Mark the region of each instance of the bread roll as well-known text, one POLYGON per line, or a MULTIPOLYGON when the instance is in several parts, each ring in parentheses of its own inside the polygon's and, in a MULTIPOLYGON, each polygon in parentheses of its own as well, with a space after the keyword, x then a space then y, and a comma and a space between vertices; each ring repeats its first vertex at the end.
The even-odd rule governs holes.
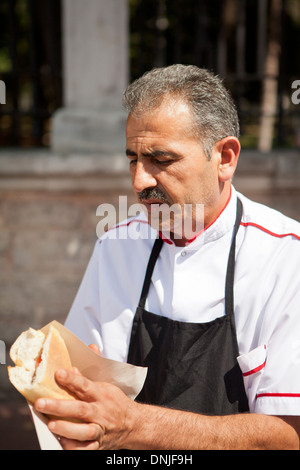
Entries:
POLYGON ((33 403, 39 398, 76 399, 70 392, 59 385, 55 379, 55 372, 61 368, 71 370, 72 367, 68 351, 63 339, 54 326, 50 326, 47 336, 41 331, 30 328, 19 336, 10 349, 10 356, 16 367, 8 367, 9 380, 15 387, 29 402, 33 403))

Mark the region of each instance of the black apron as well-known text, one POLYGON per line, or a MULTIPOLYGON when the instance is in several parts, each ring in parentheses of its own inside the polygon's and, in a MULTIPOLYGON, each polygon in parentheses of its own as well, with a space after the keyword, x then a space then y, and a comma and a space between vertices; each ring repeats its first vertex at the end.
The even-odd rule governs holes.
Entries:
POLYGON ((145 304, 155 264, 160 252, 163 242, 160 237, 155 241, 148 264, 139 304, 136 311, 132 328, 128 357, 128 362, 135 365, 148 367, 148 372, 144 386, 136 400, 140 402, 211 415, 220 415, 240 413, 249 410, 243 382, 243 378, 236 359, 239 354, 235 328, 233 290, 234 280, 235 252, 235 242, 242 215, 242 204, 238 198, 237 207, 237 213, 232 242, 228 261, 225 288, 225 315, 210 322, 204 323, 193 323, 177 321, 146 311, 145 304))

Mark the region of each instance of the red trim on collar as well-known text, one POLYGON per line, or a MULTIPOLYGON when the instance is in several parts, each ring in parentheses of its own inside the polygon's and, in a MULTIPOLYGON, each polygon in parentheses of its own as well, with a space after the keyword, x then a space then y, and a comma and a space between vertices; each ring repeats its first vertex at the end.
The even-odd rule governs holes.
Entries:
MULTIPOLYGON (((216 222, 221 215, 225 210, 229 203, 231 199, 232 193, 232 186, 230 186, 230 194, 226 203, 222 210, 220 212, 214 220, 207 226, 199 232, 195 234, 195 236, 188 240, 186 244, 186 246, 190 244, 204 232, 216 222)), ((174 244, 174 242, 168 239, 160 232, 159 231, 159 235, 162 240, 168 244, 174 244)))
POLYGON ((160 238, 165 242, 168 244, 172 245, 173 243, 172 241, 165 237, 161 231, 158 232, 160 238))

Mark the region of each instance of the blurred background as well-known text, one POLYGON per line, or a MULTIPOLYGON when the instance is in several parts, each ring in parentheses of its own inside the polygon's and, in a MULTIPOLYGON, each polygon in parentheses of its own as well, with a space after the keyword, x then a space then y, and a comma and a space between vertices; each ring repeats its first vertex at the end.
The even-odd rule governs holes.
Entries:
MULTIPOLYGON (((102 203, 113 203, 117 208, 119 195, 127 195, 129 204, 133 202, 124 151, 124 133, 126 116, 121 106, 122 92, 128 83, 149 69, 175 63, 194 64, 211 70, 223 77, 236 102, 240 118, 242 151, 234 185, 246 195, 260 202, 265 203, 299 220, 300 170, 300 0, 0 0, 0 159, 0 339, 5 342, 7 350, 20 332, 29 327, 39 328, 54 319, 64 322, 96 240, 96 207, 102 203)), ((9 385, 5 364, 0 366, 0 449, 38 448, 25 403, 9 385)))
MULTIPOLYGON (((127 5, 128 34, 122 40, 128 43, 128 77, 130 81, 154 66, 158 67, 174 63, 193 64, 210 69, 223 76, 237 103, 242 125, 242 143, 245 148, 269 149, 273 147, 300 147, 299 124, 299 111, 291 100, 291 84, 300 77, 300 5, 298 0, 119 0, 127 5), (273 133, 269 141, 263 143, 261 123, 267 111, 274 114, 273 133)), ((6 105, 1 105, 0 122, 0 146, 39 147, 49 147, 51 140, 51 119, 55 111, 64 105, 64 78, 63 47, 65 31, 63 21, 63 0, 0 0, 0 75, 6 86, 6 105)), ((79 16, 85 15, 90 1, 81 5, 79 16)), ((87 35, 92 31, 86 30, 81 40, 88 42, 87 35)), ((99 12, 106 2, 97 0, 99 12)), ((102 62, 101 68, 108 66, 102 62)), ((98 42, 97 48, 103 46, 98 42)))

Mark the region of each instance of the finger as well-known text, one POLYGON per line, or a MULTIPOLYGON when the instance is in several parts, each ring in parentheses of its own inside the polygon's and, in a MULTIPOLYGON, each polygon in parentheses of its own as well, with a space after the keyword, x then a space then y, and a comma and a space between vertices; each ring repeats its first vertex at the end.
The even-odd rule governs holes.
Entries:
POLYGON ((98 450, 100 449, 100 445, 98 441, 88 441, 84 442, 73 440, 72 440, 65 438, 61 438, 60 440, 60 444, 61 444, 64 450, 98 450))
POLYGON ((89 380, 83 376, 78 372, 69 371, 64 369, 59 369, 61 370, 56 371, 55 377, 58 383, 63 386, 69 389, 72 393, 76 394, 79 399, 86 401, 92 401, 96 396, 95 388, 93 382, 89 380))
POLYGON ((104 434, 103 429, 98 424, 94 423, 77 423, 65 421, 57 420, 52 420, 47 424, 50 431, 62 438, 67 438, 68 440, 82 442, 80 443, 93 442, 98 442, 98 449, 100 446, 100 441, 104 434))
POLYGON ((41 398, 36 401, 34 405, 36 410, 44 414, 54 416, 61 417, 67 420, 73 420, 89 422, 93 422, 94 409, 93 405, 89 403, 79 400, 68 400, 44 398, 41 398))
POLYGON ((99 355, 101 355, 100 349, 99 349, 98 345, 94 344, 90 344, 89 347, 91 349, 99 355))

